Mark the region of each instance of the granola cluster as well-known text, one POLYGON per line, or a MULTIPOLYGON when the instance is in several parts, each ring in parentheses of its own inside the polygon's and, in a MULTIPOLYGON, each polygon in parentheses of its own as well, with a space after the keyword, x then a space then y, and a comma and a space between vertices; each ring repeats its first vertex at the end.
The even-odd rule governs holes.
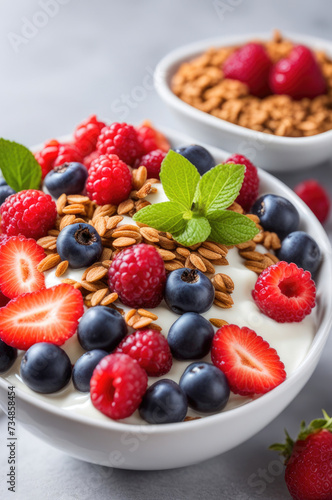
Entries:
MULTIPOLYGON (((279 136, 296 137, 303 137, 315 135, 332 129, 332 61, 324 51, 314 51, 327 83, 327 94, 319 96, 311 100, 307 98, 296 101, 285 95, 271 95, 264 98, 260 98, 250 95, 248 87, 243 82, 224 78, 222 68, 224 62, 239 46, 211 48, 198 57, 181 65, 172 80, 172 90, 180 99, 200 110, 227 121, 250 129, 279 136)), ((266 49, 273 63, 289 55, 294 46, 292 42, 281 37, 280 33, 276 32, 272 40, 262 43, 266 49)))

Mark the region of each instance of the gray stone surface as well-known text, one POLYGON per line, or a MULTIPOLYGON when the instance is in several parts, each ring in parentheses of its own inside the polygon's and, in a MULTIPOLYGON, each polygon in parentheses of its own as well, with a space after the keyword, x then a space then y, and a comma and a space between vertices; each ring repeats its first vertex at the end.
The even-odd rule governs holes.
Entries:
MULTIPOLYGON (((124 120, 136 123, 148 117, 157 124, 177 128, 177 124, 151 87, 151 74, 158 60, 173 48, 192 41, 224 34, 270 31, 274 28, 331 38, 332 3, 328 0, 293 2, 286 1, 200 0, 154 0, 112 2, 104 0, 17 0, 13 2, 3 0, 0 4, 0 117, 0 135, 30 145, 41 142, 48 138, 70 132, 79 121, 92 113, 115 120, 124 120), (49 14, 39 14, 47 8, 49 14), (39 27, 31 27, 31 21, 39 27)), ((81 462, 68 457, 33 437, 19 425, 18 432, 18 479, 16 495, 7 491, 4 474, 6 456, 4 440, 6 418, 0 415, 0 485, 1 499, 37 500, 41 499, 76 500, 97 498, 117 500, 220 499, 265 499, 276 500, 289 498, 276 456, 267 450, 269 444, 282 438, 284 427, 294 435, 302 418, 308 420, 320 414, 321 407, 332 413, 330 382, 332 375, 331 352, 332 342, 330 338, 317 370, 303 391, 277 419, 251 440, 229 452, 199 465, 177 470, 154 472, 138 472, 109 469, 81 462)), ((280 175, 281 179, 291 186, 310 175, 323 181, 332 196, 331 164, 313 170, 280 175)), ((325 227, 332 238, 332 218, 325 227)))

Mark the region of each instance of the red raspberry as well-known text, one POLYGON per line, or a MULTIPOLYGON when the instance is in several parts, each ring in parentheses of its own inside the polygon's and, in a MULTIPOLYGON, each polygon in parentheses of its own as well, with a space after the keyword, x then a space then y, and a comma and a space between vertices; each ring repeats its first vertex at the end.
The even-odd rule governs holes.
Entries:
POLYGON ((163 297, 163 293, 166 280, 166 274, 163 260, 157 251, 153 246, 142 243, 137 244, 118 253, 113 260, 109 270, 109 283, 110 289, 118 294, 120 299, 124 304, 134 308, 146 307, 153 308, 159 305, 163 297))
POLYGON ((322 224, 327 220, 330 210, 331 203, 330 198, 328 194, 325 190, 317 181, 313 179, 309 179, 297 185, 294 189, 295 193, 305 202, 315 215, 322 224))
POLYGON ((79 150, 78 150, 74 144, 60 144, 58 151, 58 154, 54 162, 53 167, 54 168, 62 165, 65 163, 75 162, 79 162, 82 163, 83 161, 83 156, 79 150))
POLYGON ((132 182, 131 173, 129 167, 115 155, 102 155, 92 161, 89 171, 86 186, 87 195, 99 205, 110 204, 118 204, 127 199, 132 188, 132 182))
POLYGON ((224 63, 222 68, 225 78, 227 78, 241 81, 247 85, 251 94, 258 97, 263 97, 269 94, 268 78, 272 63, 264 47, 257 43, 248 43, 229 56, 224 63))
POLYGON ((104 127, 99 136, 97 144, 97 150, 101 155, 108 154, 116 154, 121 160, 130 165, 139 157, 142 155, 142 147, 139 141, 137 132, 134 127, 125 123, 120 124, 116 122, 107 127, 104 127))
POLYGON ((271 89, 274 94, 285 94, 295 99, 309 98, 313 98, 326 92, 326 82, 324 78, 320 67, 313 53, 307 47, 299 45, 294 47, 288 58, 282 59, 275 64, 270 73, 270 85, 271 89))
POLYGON ((154 150, 159 149, 163 151, 168 152, 170 148, 170 144, 164 135, 160 132, 153 128, 152 124, 147 119, 143 124, 136 129, 138 134, 139 140, 142 146, 144 154, 154 150))
POLYGON ((105 123, 98 121, 96 115, 92 115, 84 121, 77 126, 74 133, 74 141, 75 145, 79 150, 84 157, 91 154, 96 148, 98 137, 102 129, 106 126, 105 123))
POLYGON ((147 178, 154 178, 159 179, 161 164, 167 153, 160 149, 156 149, 146 154, 141 158, 135 162, 134 167, 137 168, 142 165, 146 166, 147 172, 147 178))
POLYGON ((263 271, 257 280, 255 287, 252 294, 257 306, 264 314, 280 323, 289 322, 301 322, 311 311, 315 306, 316 288, 309 271, 305 271, 293 263, 289 263, 282 261, 269 267, 263 271))
POLYGON ((44 178, 54 167, 59 166, 66 162, 73 162, 71 161, 79 162, 83 162, 83 157, 79 150, 72 144, 61 144, 56 140, 51 140, 45 144, 44 148, 39 152, 34 155, 36 159, 40 165, 42 170, 42 178, 44 178))
POLYGON ((256 167, 244 156, 237 154, 232 154, 225 163, 242 164, 246 167, 244 180, 239 194, 235 201, 240 204, 245 211, 249 211, 251 207, 257 198, 259 191, 259 179, 256 167))
POLYGON ((108 355, 101 360, 94 370, 90 383, 90 392, 92 404, 101 412, 114 420, 128 418, 138 407, 147 388, 147 384, 148 380, 146 372, 141 368, 137 361, 125 354, 116 353, 108 355))
POLYGON ((89 171, 92 161, 96 159, 100 156, 98 152, 99 151, 94 151, 84 158, 83 163, 89 171))
POLYGON ((142 330, 139 330, 123 339, 115 351, 115 352, 127 354, 134 359, 136 359, 140 366, 146 371, 149 376, 158 377, 168 373, 172 365, 172 355, 167 340, 159 331, 151 329, 146 329, 142 330))
POLYGON ((54 139, 47 142, 44 146, 42 150, 36 153, 35 152, 35 157, 41 167, 42 173, 42 179, 53 169, 55 159, 57 157, 60 144, 57 140, 54 139))
POLYGON ((54 227, 57 213, 55 203, 50 196, 38 190, 29 189, 14 194, 7 198, 1 207, 1 230, 9 236, 22 234, 28 238, 38 239, 47 235, 48 230, 54 227))

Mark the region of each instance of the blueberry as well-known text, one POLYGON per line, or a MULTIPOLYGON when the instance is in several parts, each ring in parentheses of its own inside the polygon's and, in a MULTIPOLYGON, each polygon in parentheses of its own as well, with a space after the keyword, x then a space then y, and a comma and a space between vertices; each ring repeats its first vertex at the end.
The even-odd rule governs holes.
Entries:
POLYGON ((254 204, 251 210, 251 212, 259 217, 264 230, 274 232, 282 239, 290 233, 297 230, 299 226, 299 221, 300 221, 298 212, 294 205, 289 201, 286 198, 272 194, 268 194, 260 197, 254 204))
POLYGON ((10 369, 11 367, 14 363, 17 357, 17 349, 7 345, 0 338, 0 373, 3 373, 10 369))
POLYGON ((187 396, 189 406, 198 412, 207 413, 216 412, 222 410, 226 405, 228 401, 230 393, 230 389, 225 375, 220 369, 210 363, 202 362, 195 362, 188 366, 181 377, 179 386, 183 389, 187 396))
POLYGON ((119 312, 113 309, 108 308, 104 306, 95 306, 95 307, 88 309, 84 314, 79 323, 77 331, 78 340, 83 348, 88 351, 95 349, 102 349, 108 352, 113 351, 127 334, 127 328, 125 320, 119 312))
POLYGON ((88 170, 83 164, 76 162, 71 162, 69 163, 65 163, 60 166, 56 167, 47 174, 44 180, 44 184, 49 192, 54 198, 58 198, 62 194, 80 194, 84 189, 88 174, 88 170))
POLYGON ((166 283, 164 298, 169 308, 174 312, 178 314, 182 314, 186 312, 191 312, 202 313, 207 311, 213 304, 215 294, 213 286, 209 278, 207 278, 200 270, 192 270, 187 268, 183 268, 171 272, 168 276, 166 283))
POLYGON ((2 205, 7 197, 11 195, 17 193, 6 183, 5 179, 1 178, 0 181, 0 205, 2 205))
POLYGON ((197 169, 201 176, 214 167, 216 163, 214 159, 210 153, 203 147, 199 145, 188 145, 181 147, 177 148, 175 151, 183 156, 189 160, 197 169))
POLYGON ((140 416, 149 423, 154 424, 164 424, 184 421, 187 411, 187 399, 185 394, 178 384, 171 380, 167 379, 163 379, 156 382, 147 389, 139 409, 140 416))
POLYGON ((70 267, 75 269, 77 268, 88 267, 99 259, 103 250, 101 239, 98 233, 94 227, 88 224, 82 223, 77 223, 66 226, 60 233, 57 239, 57 251, 62 260, 67 260, 70 267))
POLYGON ((200 359, 207 355, 211 349, 211 345, 214 334, 214 330, 210 322, 198 314, 193 312, 184 313, 184 314, 174 322, 169 331, 167 338, 173 357, 179 360, 200 359))
POLYGON ((277 253, 278 259, 289 263, 293 262, 299 267, 310 272, 314 276, 319 266, 321 259, 321 253, 317 244, 313 238, 303 231, 296 231, 289 234, 283 241, 281 247, 277 253))
POLYGON ((72 377, 73 383, 76 389, 81 392, 90 392, 90 382, 93 372, 95 368, 102 358, 108 355, 108 352, 99 349, 95 349, 87 352, 82 355, 76 362, 73 368, 72 377))
POLYGON ((41 342, 33 345, 27 350, 22 359, 21 364, 21 377, 25 384, 32 390, 36 392, 45 394, 57 392, 68 384, 71 377, 72 368, 70 360, 65 351, 56 345, 45 342, 41 342))

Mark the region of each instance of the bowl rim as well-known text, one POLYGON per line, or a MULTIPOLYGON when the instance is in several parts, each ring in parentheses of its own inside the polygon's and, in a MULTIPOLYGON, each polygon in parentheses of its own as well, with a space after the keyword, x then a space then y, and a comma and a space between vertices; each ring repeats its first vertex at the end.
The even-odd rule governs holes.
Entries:
MULTIPOLYGON (((184 422, 165 424, 130 424, 113 420, 97 420, 91 416, 67 412, 66 408, 58 407, 47 401, 42 400, 15 386, 16 398, 20 398, 24 402, 50 414, 55 415, 63 419, 100 429, 122 433, 137 433, 166 435, 170 432, 180 433, 189 432, 194 429, 220 421, 220 426, 224 422, 234 417, 245 418, 247 413, 258 411, 275 398, 279 397, 301 378, 306 369, 320 352, 327 340, 332 324, 332 293, 328 297, 329 304, 318 328, 309 350, 303 361, 299 365, 284 382, 271 391, 245 404, 230 410, 207 416, 200 419, 184 422)), ((320 248, 326 262, 327 272, 332 283, 332 248, 328 237, 324 229, 318 220, 303 201, 284 183, 269 173, 258 167, 259 177, 265 183, 273 183, 276 190, 287 196, 300 210, 301 218, 305 217, 310 227, 316 223, 319 236, 320 248)), ((171 142, 194 142, 193 138, 174 129, 158 127, 161 132, 165 134, 171 142)), ((200 141, 201 145, 209 150, 213 156, 218 157, 230 154, 225 151, 200 141)), ((8 390, 10 383, 4 378, 5 374, 0 374, 0 388, 8 390)), ((72 136, 66 135, 57 139, 68 143, 72 136)), ((33 151, 39 150, 40 144, 29 149, 33 151)))
MULTIPOLYGON (((167 104, 193 119, 220 130, 234 133, 237 136, 241 135, 246 138, 276 145, 294 147, 306 145, 310 145, 322 142, 326 142, 332 138, 332 129, 312 136, 304 137, 285 137, 254 130, 227 121, 200 110, 183 101, 172 92, 169 81, 175 70, 180 64, 202 54, 207 49, 214 46, 218 47, 245 43, 254 40, 262 40, 271 39, 271 32, 260 32, 238 35, 231 35, 209 38, 187 44, 177 48, 168 53, 160 60, 155 69, 154 74, 154 84, 157 91, 160 96, 167 104)), ((306 44, 311 48, 318 48, 323 49, 332 56, 332 42, 328 40, 317 37, 284 31, 283 36, 289 38, 297 43, 306 44)))

